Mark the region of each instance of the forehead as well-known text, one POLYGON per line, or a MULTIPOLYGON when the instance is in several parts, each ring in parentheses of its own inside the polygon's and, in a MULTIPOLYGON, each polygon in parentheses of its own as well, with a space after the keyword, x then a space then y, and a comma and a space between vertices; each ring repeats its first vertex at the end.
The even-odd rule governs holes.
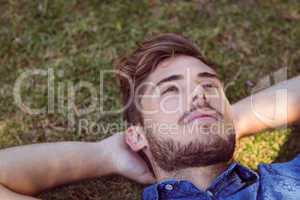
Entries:
POLYGON ((197 74, 206 72, 214 74, 216 74, 216 72, 210 67, 197 58, 189 56, 179 55, 181 56, 176 56, 165 60, 158 65, 154 72, 151 73, 148 78, 147 81, 148 82, 156 83, 166 77, 173 75, 181 75, 184 77, 188 76, 190 77, 197 76, 197 74))

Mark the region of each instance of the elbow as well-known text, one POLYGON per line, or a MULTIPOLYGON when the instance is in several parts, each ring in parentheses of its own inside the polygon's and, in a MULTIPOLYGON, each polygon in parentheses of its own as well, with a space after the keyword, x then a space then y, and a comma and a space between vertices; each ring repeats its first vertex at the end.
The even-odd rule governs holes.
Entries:
MULTIPOLYGON (((4 184, 0 182, 0 194, 19 194, 22 195, 35 196, 39 194, 39 192, 36 192, 38 191, 31 189, 33 188, 19 187, 17 186, 11 187, 7 184, 4 184)), ((3 196, 0 195, 0 196, 1 197, 3 196)), ((0 198, 1 199, 3 199, 4 198, 0 198)))

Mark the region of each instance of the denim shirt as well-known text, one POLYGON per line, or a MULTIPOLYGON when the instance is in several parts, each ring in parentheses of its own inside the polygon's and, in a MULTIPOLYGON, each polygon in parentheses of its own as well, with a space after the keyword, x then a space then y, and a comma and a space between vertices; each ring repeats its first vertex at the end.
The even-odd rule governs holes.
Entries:
POLYGON ((275 199, 290 200, 300 200, 300 155, 291 161, 286 163, 270 164, 263 164, 259 165, 257 173, 237 163, 231 164, 228 169, 217 178, 214 181, 209 188, 205 191, 200 190, 190 182, 183 180, 179 181, 171 179, 148 187, 144 190, 143 197, 144 200, 212 200, 216 199, 229 200, 252 200, 256 199, 261 200, 271 200, 275 199))

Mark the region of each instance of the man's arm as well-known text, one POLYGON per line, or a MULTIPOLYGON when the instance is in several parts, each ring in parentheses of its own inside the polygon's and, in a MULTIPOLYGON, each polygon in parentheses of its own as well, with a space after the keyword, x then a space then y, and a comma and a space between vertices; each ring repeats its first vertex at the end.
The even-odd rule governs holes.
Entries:
POLYGON ((9 190, 1 185, 0 186, 0 199, 7 200, 39 200, 39 199, 23 195, 19 194, 16 193, 9 190))
POLYGON ((248 97, 238 102, 233 105, 233 110, 235 117, 235 121, 237 132, 238 137, 242 137, 250 135, 259 132, 268 128, 275 128, 286 124, 290 124, 300 119, 300 76, 294 78, 277 84, 254 95, 248 97))
POLYGON ((0 183, 4 186, 13 191, 23 194, 31 195, 36 194, 43 190, 59 185, 75 181, 82 179, 111 174, 113 169, 109 151, 109 146, 107 146, 107 141, 104 141, 100 143, 70 142, 48 143, 23 146, 5 149, 0 151, 0 183))
POLYGON ((135 153, 130 151, 125 142, 122 134, 114 134, 113 136, 99 142, 92 143, 84 142, 70 142, 48 143, 22 146, 5 149, 0 151, 0 184, 11 191, 26 195, 34 195, 44 190, 60 185, 84 179, 102 176, 112 174, 119 174, 135 180, 142 183, 148 183, 154 180, 146 165, 135 153))

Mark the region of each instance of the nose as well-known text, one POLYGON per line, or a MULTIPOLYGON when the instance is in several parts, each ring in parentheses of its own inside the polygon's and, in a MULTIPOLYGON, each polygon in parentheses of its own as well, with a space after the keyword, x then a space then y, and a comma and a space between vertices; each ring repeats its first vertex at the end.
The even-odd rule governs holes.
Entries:
POLYGON ((192 107, 197 107, 195 108, 204 107, 207 103, 207 94, 206 94, 204 89, 198 85, 198 87, 196 87, 192 94, 192 98, 191 101, 192 107))

